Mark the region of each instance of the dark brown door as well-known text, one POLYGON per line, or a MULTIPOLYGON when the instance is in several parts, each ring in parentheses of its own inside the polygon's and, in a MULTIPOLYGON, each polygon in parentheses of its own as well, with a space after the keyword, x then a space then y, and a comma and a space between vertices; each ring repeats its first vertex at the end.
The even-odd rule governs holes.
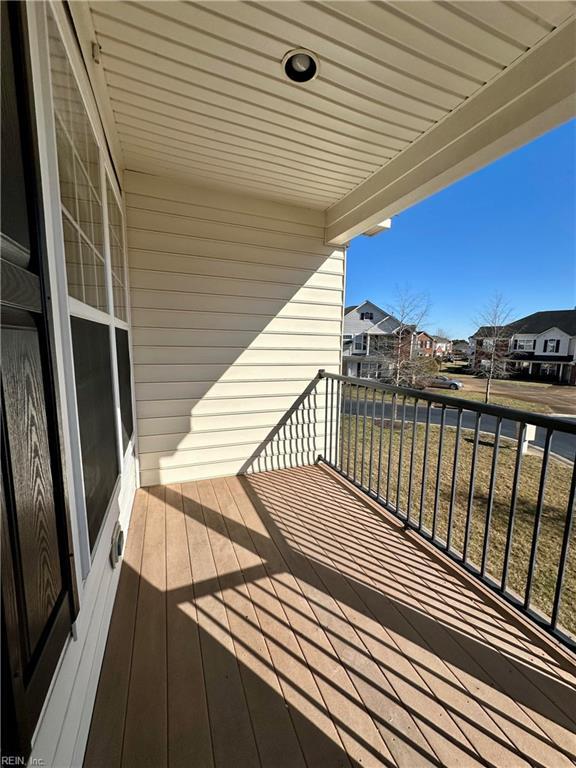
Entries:
POLYGON ((0 298, 1 328, 1 409, 2 491, 0 496, 2 559, 2 757, 9 755, 26 756, 30 749, 30 740, 57 664, 74 619, 75 603, 72 587, 69 537, 58 429, 58 416, 51 351, 51 332, 47 309, 46 273, 41 225, 41 204, 38 181, 36 149, 31 108, 23 4, 1 2, 2 63, 2 178, 0 252, 1 285, 0 298))

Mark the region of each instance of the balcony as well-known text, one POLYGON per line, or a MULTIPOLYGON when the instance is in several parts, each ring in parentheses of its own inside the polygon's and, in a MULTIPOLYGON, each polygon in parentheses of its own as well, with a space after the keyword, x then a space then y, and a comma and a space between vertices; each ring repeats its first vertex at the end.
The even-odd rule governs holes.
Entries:
POLYGON ((505 436, 517 412, 469 403, 470 413, 454 400, 321 373, 288 412, 253 458, 246 475, 140 489, 136 497, 85 758, 84 766, 285 766, 572 765, 576 755, 576 671, 570 651, 541 629, 543 625, 569 643, 573 625, 574 589, 570 510, 574 507, 574 474, 565 489, 568 513, 554 538, 547 529, 552 519, 546 488, 551 477, 556 489, 573 467, 551 452, 563 423, 524 413, 518 441, 505 436), (530 517, 525 499, 532 454, 524 455, 523 439, 529 417, 544 429, 544 448, 536 457, 539 469, 535 506, 530 517), (274 470, 295 442, 313 447, 322 435, 325 453, 317 464, 274 470), (507 452, 512 456, 513 474, 505 500, 496 477, 506 478, 507 452), (504 526, 500 508, 505 502, 511 512, 504 526), (452 475, 447 487, 441 469, 445 462, 452 475), (475 429, 466 428, 468 412, 475 417, 475 429), (457 485, 466 468, 466 493, 457 485), (456 426, 449 424, 452 403, 456 426))

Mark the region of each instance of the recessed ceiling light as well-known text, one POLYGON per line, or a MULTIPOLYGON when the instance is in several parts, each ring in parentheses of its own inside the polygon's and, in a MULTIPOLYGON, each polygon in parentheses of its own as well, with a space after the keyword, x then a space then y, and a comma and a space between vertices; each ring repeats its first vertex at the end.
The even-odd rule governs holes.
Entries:
POLYGON ((319 64, 317 56, 309 50, 303 49, 295 49, 288 52, 284 57, 282 61, 282 66, 285 76, 290 80, 297 83, 304 83, 313 80, 318 74, 319 68, 319 64))

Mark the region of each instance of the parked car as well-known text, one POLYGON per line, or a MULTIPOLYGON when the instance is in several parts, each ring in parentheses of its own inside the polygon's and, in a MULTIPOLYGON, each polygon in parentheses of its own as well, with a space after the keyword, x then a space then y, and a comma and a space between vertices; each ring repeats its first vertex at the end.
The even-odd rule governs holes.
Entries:
POLYGON ((447 377, 448 376, 439 375, 430 378, 429 385, 427 386, 438 388, 445 388, 453 390, 458 390, 463 388, 463 385, 461 381, 447 377))

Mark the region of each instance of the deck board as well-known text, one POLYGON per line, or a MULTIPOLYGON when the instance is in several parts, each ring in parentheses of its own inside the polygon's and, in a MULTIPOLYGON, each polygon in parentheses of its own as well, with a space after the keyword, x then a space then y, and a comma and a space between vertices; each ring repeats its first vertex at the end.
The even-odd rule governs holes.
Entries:
POLYGON ((576 757, 576 668, 566 657, 472 582, 365 501, 343 481, 319 466, 140 490, 136 499, 85 757, 85 766, 195 766, 284 768, 350 766, 557 766, 572 765, 576 757))

